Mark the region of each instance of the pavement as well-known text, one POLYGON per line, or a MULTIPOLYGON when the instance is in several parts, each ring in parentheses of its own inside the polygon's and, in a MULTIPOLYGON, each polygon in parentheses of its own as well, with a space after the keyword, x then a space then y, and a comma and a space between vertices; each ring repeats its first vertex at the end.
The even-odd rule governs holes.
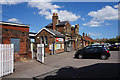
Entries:
POLYGON ((19 62, 15 63, 15 72, 13 74, 9 75, 3 77, 3 80, 5 79, 16 78, 30 78, 32 80, 33 77, 41 79, 42 78, 54 78, 52 77, 57 78, 55 77, 60 78, 62 76, 64 78, 82 78, 86 77, 86 73, 87 73, 87 77, 93 77, 96 73, 96 77, 98 78, 102 76, 105 77, 106 74, 111 77, 117 77, 118 73, 118 67, 119 59, 120 59, 118 55, 120 52, 116 51, 111 51, 111 56, 108 60, 94 59, 75 59, 74 56, 74 51, 70 52, 66 52, 58 54, 45 57, 45 63, 43 64, 35 60, 32 60, 28 62, 19 62), (105 74, 105 75, 103 74, 104 72, 105 74))

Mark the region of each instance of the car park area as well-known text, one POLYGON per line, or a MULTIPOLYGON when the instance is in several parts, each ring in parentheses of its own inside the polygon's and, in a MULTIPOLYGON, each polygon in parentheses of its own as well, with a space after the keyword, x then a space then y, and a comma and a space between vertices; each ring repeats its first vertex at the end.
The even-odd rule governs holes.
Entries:
POLYGON ((88 59, 75 59, 74 56, 75 52, 73 51, 71 52, 65 52, 61 54, 57 54, 52 56, 46 57, 45 62, 44 64, 40 64, 39 62, 35 61, 16 63, 15 66, 16 70, 15 73, 4 77, 5 78, 36 78, 40 79, 47 78, 51 78, 49 77, 55 78, 53 77, 62 78, 114 78, 118 77, 119 73, 119 64, 118 64, 120 60, 120 56, 119 55, 120 51, 110 51, 111 56, 110 57, 110 58, 106 60, 96 59, 86 58, 88 59))

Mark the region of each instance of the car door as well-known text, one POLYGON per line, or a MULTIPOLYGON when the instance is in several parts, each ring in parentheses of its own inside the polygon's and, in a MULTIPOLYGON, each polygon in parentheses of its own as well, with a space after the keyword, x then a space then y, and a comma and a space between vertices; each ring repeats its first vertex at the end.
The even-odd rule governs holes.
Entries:
POLYGON ((93 56, 95 57, 99 57, 101 55, 102 49, 101 47, 96 47, 94 48, 94 52, 93 56))
POLYGON ((87 48, 85 51, 85 56, 88 57, 93 57, 94 49, 93 47, 89 47, 91 48, 87 48))

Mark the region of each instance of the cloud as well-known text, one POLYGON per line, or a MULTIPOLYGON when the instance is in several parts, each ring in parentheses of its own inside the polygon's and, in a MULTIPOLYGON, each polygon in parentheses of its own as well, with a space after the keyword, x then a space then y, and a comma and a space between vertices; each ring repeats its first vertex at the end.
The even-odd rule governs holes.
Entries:
POLYGON ((119 7, 117 6, 119 5, 114 5, 114 8, 110 6, 106 5, 108 6, 105 6, 105 7, 101 9, 96 11, 92 11, 87 14, 92 17, 91 21, 87 23, 84 23, 83 26, 95 27, 107 25, 107 26, 112 24, 107 23, 104 23, 105 20, 118 20, 118 9, 114 9, 119 7))
POLYGON ((112 24, 108 23, 105 23, 106 26, 107 24, 107 26, 112 24))
POLYGON ((118 5, 114 5, 114 8, 118 8, 120 5, 119 3, 118 5))
POLYGON ((59 19, 64 21, 65 20, 71 21, 75 21, 80 18, 80 15, 77 15, 71 12, 69 12, 66 10, 61 10, 58 12, 59 18, 59 19))
POLYGON ((39 1, 39 0, 34 1, 36 0, 30 0, 28 3, 29 6, 34 7, 40 10, 50 10, 60 8, 60 6, 53 4, 50 2, 52 0, 45 0, 47 2, 42 2, 43 0, 39 1))
POLYGON ((0 3, 1 4, 3 4, 6 5, 4 4, 8 5, 6 4, 13 5, 18 4, 24 2, 28 2, 30 0, 1 0, 0 3))
POLYGON ((77 15, 73 13, 66 10, 57 10, 63 7, 56 5, 49 2, 43 3, 45 2, 29 2, 28 4, 29 6, 37 8, 39 10, 41 10, 37 13, 43 16, 45 16, 45 18, 49 20, 52 19, 52 14, 54 13, 58 13, 59 17, 60 20, 65 21, 63 20, 75 21, 80 18, 80 15, 77 15))
MULTIPOLYGON (((80 18, 80 15, 77 15, 73 13, 66 10, 57 10, 64 7, 62 5, 62 7, 58 5, 52 3, 53 0, 2 0, 0 3, 1 4, 7 4, 11 5, 20 3, 25 2, 27 2, 29 4, 27 5, 33 8, 37 8, 39 10, 38 13, 40 15, 46 17, 44 18, 48 20, 52 19, 52 14, 54 13, 58 13, 59 15, 59 19, 63 21, 65 20, 74 21, 75 21, 80 18)), ((34 12, 33 13, 34 15, 34 12)))
POLYGON ((36 14, 35 10, 33 13, 34 14, 36 14))
POLYGON ((105 7, 101 9, 96 11, 92 11, 88 13, 88 15, 94 18, 91 20, 118 20, 118 9, 115 9, 110 6, 105 6, 105 7))
POLYGON ((10 18, 12 19, 8 19, 7 21, 12 22, 17 22, 18 24, 19 20, 15 18, 10 18))
POLYGON ((101 34, 97 33, 93 33, 89 32, 88 35, 93 36, 101 36, 101 34))
POLYGON ((85 18, 82 18, 82 20, 85 20, 85 18))
POLYGON ((81 30, 85 29, 83 27, 79 27, 80 31, 81 30))
POLYGON ((100 25, 105 22, 103 21, 93 21, 93 20, 87 23, 84 23, 83 26, 95 27, 102 26, 104 25, 100 25))

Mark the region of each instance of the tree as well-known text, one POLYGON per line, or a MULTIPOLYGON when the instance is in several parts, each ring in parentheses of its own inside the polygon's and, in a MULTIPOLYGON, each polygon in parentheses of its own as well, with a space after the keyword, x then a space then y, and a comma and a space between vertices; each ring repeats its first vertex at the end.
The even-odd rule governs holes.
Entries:
POLYGON ((92 44, 96 43, 94 42, 94 41, 90 43, 92 44))
POLYGON ((104 43, 116 44, 115 43, 117 42, 115 38, 112 38, 108 40, 104 43))
POLYGON ((120 43, 120 36, 117 36, 116 38, 116 42, 119 43, 120 43))

